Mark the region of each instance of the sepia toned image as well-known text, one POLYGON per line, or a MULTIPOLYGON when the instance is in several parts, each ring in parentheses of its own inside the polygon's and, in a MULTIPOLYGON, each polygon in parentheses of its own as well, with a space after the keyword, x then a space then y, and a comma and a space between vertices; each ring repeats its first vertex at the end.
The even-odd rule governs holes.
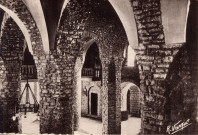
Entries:
POLYGON ((21 134, 25 135, 52 134, 97 135, 105 134, 122 135, 168 135, 172 134, 189 135, 198 135, 198 0, 0 0, 0 134, 21 134))

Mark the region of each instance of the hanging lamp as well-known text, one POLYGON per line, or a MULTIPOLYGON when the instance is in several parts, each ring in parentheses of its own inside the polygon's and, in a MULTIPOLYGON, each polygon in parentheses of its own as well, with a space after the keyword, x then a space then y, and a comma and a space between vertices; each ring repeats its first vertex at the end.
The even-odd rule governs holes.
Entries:
POLYGON ((24 112, 26 118, 26 113, 29 112, 39 113, 38 112, 39 108, 39 104, 29 84, 28 79, 29 79, 28 76, 28 65, 26 65, 27 67, 27 71, 26 84, 24 89, 19 99, 19 106, 18 111, 20 112, 24 112), (24 105, 22 102, 22 98, 25 92, 26 90, 25 103, 24 105), (32 105, 30 101, 30 96, 32 96, 34 102, 32 105))
MULTIPOLYGON (((21 95, 20 96, 19 101, 19 105, 15 107, 15 116, 13 116, 13 120, 16 120, 16 117, 19 117, 19 112, 24 112, 25 116, 24 116, 26 119, 27 115, 26 117, 27 112, 32 112, 37 113, 38 118, 37 118, 39 121, 39 115, 40 117, 39 110, 39 104, 30 86, 29 82, 28 71, 29 71, 28 68, 28 62, 26 65, 27 70, 25 71, 27 71, 26 82, 24 89, 21 95), (25 103, 22 103, 22 100, 24 96, 25 93, 25 103), (33 100, 33 103, 31 103, 30 98, 31 96, 33 100)), ((26 47, 27 51, 29 50, 26 47)))

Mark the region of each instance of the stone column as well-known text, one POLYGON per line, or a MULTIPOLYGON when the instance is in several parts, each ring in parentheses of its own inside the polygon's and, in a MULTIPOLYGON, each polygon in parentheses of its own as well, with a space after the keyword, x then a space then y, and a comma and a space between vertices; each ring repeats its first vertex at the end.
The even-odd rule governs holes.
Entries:
POLYGON ((4 118, 3 120, 4 116, 4 112, 3 108, 5 108, 5 104, 4 101, 6 97, 6 91, 4 90, 4 86, 2 86, 6 83, 4 83, 6 80, 6 69, 2 58, 0 56, 0 133, 1 133, 5 132, 4 127, 5 129, 4 122, 4 118))
POLYGON ((160 50, 165 44, 164 34, 163 29, 161 17, 160 0, 151 1, 137 0, 133 0, 132 3, 135 19, 137 27, 137 31, 139 40, 139 46, 136 58, 139 69, 140 79, 140 88, 144 95, 144 102, 142 110, 142 133, 144 134, 161 133, 165 131, 164 120, 164 103, 166 102, 166 98, 164 96, 165 89, 160 85, 166 77, 166 71, 160 69, 164 67, 169 66, 167 63, 163 64, 164 52, 160 50))
POLYGON ((161 133, 166 132, 165 113, 165 103, 167 102, 167 98, 165 92, 167 91, 164 85, 167 74, 169 71, 169 67, 178 51, 182 44, 171 44, 173 45, 168 45, 164 46, 161 48, 158 47, 151 49, 149 53, 147 53, 147 51, 145 47, 141 46, 140 47, 136 52, 137 53, 136 58, 139 70, 141 82, 140 80, 140 88, 142 91, 144 95, 142 113, 141 115, 142 119, 142 133, 161 133))
POLYGON ((108 134, 108 114, 109 116, 108 107, 108 85, 107 87, 108 83, 107 84, 108 76, 108 67, 109 61, 107 60, 103 60, 101 61, 102 63, 102 118, 103 128, 102 130, 103 134, 108 134))
POLYGON ((82 66, 83 66, 82 62, 80 58, 77 58, 75 67, 74 76, 73 91, 73 103, 74 119, 74 131, 78 130, 78 129, 80 125, 81 109, 81 94, 82 90, 80 89, 82 89, 81 82, 81 74, 82 66))
POLYGON ((2 86, 0 94, 1 95, 0 104, 0 123, 1 128, 0 132, 3 133, 3 132, 10 133, 18 133, 18 122, 17 120, 15 121, 12 120, 12 116, 14 116, 16 112, 15 108, 17 107, 18 103, 18 99, 20 95, 20 71, 21 67, 20 63, 11 61, 13 62, 11 63, 7 63, 4 65, 6 66, 1 68, 1 72, 3 72, 4 76, 5 77, 0 79, 2 79, 2 86))
POLYGON ((6 71, 6 75, 3 81, 2 82, 2 86, 1 93, 0 91, 2 105, 0 109, 2 115, 0 119, 2 119, 2 125, 0 125, 2 129, 0 132, 8 132, 6 133, 18 132, 18 122, 12 120, 12 116, 16 115, 15 114, 15 107, 18 106, 18 99, 20 95, 21 81, 21 68, 23 52, 24 42, 24 37, 20 29, 17 25, 12 19, 12 18, 9 17, 3 21, 5 21, 4 27, 2 27, 1 39, 1 51, 2 59, 4 63, 4 67, 6 71))
POLYGON ((198 123, 198 83, 198 43, 198 16, 197 18, 198 10, 198 1, 196 0, 190 0, 189 12, 187 22, 186 39, 186 43, 189 48, 189 58, 190 58, 189 62, 193 68, 189 69, 191 70, 191 79, 192 77, 191 86, 191 94, 187 89, 185 92, 185 102, 184 100, 185 107, 185 111, 191 112, 192 113, 191 117, 193 126, 192 125, 191 133, 193 134, 197 134, 198 132, 198 127, 197 129, 198 123), (195 130, 193 133, 192 130, 195 130), (188 107, 191 106, 193 107, 188 107))
POLYGON ((45 58, 46 60, 43 64, 44 67, 41 66, 38 71, 40 76, 39 78, 39 82, 41 90, 41 99, 40 103, 41 109, 41 133, 45 133, 72 134, 73 132, 73 106, 72 108, 73 100, 73 92, 72 94, 73 86, 74 66, 75 64, 73 58, 72 60, 55 53, 56 54, 51 54, 45 58))
POLYGON ((121 134, 121 76, 122 64, 124 60, 123 58, 117 58, 115 59, 116 79, 116 101, 115 99, 116 105, 115 109, 116 115, 116 130, 115 134, 121 134))
POLYGON ((120 86, 121 82, 121 64, 119 60, 114 60, 113 57, 110 61, 106 60, 107 61, 102 60, 103 69, 102 72, 102 112, 103 130, 103 134, 120 134, 121 132, 121 90, 120 86))
POLYGON ((34 56, 37 69, 38 82, 40 87, 40 103, 39 101, 40 107, 40 133, 52 133, 59 132, 59 128, 57 128, 57 124, 58 118, 56 121, 55 116, 58 112, 59 103, 60 87, 60 78, 58 68, 54 58, 53 57, 51 53, 50 55, 46 55, 34 56))
POLYGON ((68 63, 65 63, 64 66, 65 68, 61 71, 60 69, 61 78, 60 82, 61 86, 61 91, 59 99, 60 105, 60 118, 58 126, 62 126, 63 127, 60 131, 59 133, 62 133, 73 134, 74 129, 73 127, 74 119, 73 110, 72 104, 73 106, 73 97, 72 93, 73 87, 74 68, 75 64, 74 62, 72 63, 69 59, 68 63))

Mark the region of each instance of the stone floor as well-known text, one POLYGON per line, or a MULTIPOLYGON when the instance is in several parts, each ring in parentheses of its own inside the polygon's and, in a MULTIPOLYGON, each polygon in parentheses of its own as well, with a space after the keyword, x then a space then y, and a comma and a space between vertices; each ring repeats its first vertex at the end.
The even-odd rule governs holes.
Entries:
MULTIPOLYGON (((100 121, 95 120, 88 118, 81 117, 80 129, 79 130, 74 132, 74 134, 78 135, 81 134, 79 135, 86 134, 102 134, 102 122, 100 121)), ((130 117, 129 118, 127 121, 122 121, 121 124, 121 134, 124 135, 136 135, 140 132, 141 124, 141 120, 140 118, 130 117)))
POLYGON ((32 113, 28 112, 26 116, 28 117, 24 118, 24 115, 21 116, 22 130, 22 134, 40 134, 40 127, 39 129, 40 125, 39 126, 40 121, 37 119, 37 115, 36 113, 32 113))
MULTIPOLYGON (((81 117, 80 128, 79 130, 74 132, 75 135, 92 134, 102 134, 102 122, 97 120, 94 120, 90 118, 81 117)), ((37 115, 33 113, 28 113, 27 118, 24 118, 24 116, 21 117, 22 127, 22 134, 39 134, 39 122, 37 119, 37 115)), ((140 118, 128 117, 130 118, 126 121, 122 121, 121 126, 121 131, 122 135, 137 135, 140 131, 141 120, 140 118)))

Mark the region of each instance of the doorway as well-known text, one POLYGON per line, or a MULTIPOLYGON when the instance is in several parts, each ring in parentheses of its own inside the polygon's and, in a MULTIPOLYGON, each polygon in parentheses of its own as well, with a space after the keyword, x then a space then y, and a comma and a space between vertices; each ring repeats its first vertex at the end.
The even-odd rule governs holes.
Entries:
POLYGON ((130 113, 130 90, 128 90, 127 95, 127 109, 129 115, 130 113))
POLYGON ((92 115, 96 115, 97 117, 98 103, 98 95, 95 93, 91 93, 91 113, 92 115))

